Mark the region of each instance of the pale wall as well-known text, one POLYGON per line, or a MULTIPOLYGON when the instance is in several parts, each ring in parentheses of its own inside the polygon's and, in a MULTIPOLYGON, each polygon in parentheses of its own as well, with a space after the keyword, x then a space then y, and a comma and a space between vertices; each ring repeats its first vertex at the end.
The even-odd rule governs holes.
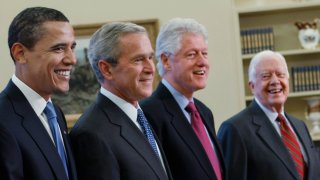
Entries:
POLYGON ((69 0, 65 1, 59 0, 52 1, 34 0, 29 0, 25 1, 19 0, 2 0, 0 11, 1 22, 0 23, 0 66, 1 70, 0 83, 0 89, 3 89, 14 72, 14 65, 9 55, 9 51, 7 45, 7 33, 9 24, 15 15, 23 9, 27 7, 36 6, 45 6, 57 9, 63 12, 70 20, 73 25, 82 24, 99 23, 120 20, 135 20, 157 18, 160 20, 160 25, 169 19, 175 17, 189 17, 194 18, 207 27, 209 34, 209 55, 211 67, 211 71, 207 88, 196 93, 196 96, 204 102, 214 113, 217 129, 222 121, 234 114, 244 107, 243 89, 241 81, 242 76, 239 76, 241 70, 239 62, 236 61, 240 54, 236 47, 239 40, 235 38, 235 34, 237 27, 234 21, 232 5, 232 0, 218 0, 220 1, 208 0, 191 1, 185 0, 138 0, 134 1, 130 0, 85 0, 84 2, 77 0, 69 0))

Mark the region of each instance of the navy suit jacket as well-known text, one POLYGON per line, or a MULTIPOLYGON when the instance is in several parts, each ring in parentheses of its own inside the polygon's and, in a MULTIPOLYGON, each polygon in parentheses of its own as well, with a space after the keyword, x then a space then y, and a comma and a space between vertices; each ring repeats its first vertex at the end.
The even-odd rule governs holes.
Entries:
POLYGON ((127 115, 115 104, 109 99, 100 93, 99 93, 95 101, 84 113, 80 118, 70 133, 71 139, 74 149, 78 171, 78 175, 79 179, 84 179, 89 180, 93 179, 118 180, 165 180, 172 179, 170 173, 166 160, 159 142, 158 143, 166 169, 167 175, 159 159, 155 154, 147 140, 143 134, 127 115))
MULTIPOLYGON (((168 89, 161 83, 159 83, 158 87, 151 97, 143 100, 140 104, 147 118, 151 123, 161 142, 170 166, 173 178, 179 180, 212 180, 217 179, 214 171, 203 147, 197 136, 193 130, 190 124, 172 95, 168 89)), ((217 156, 220 160, 220 165, 223 172, 225 171, 220 145, 217 141, 216 135, 214 127, 214 122, 212 112, 202 103, 196 99, 193 100, 203 120, 211 139, 214 144, 217 156)))
MULTIPOLYGON (((40 120, 23 94, 14 84, 11 80, 5 89, 0 93, 0 175, 0 179, 11 180, 23 179, 26 180, 66 180, 67 178, 62 162, 53 142, 40 120)), ((76 170, 69 139, 68 136, 66 122, 62 112, 56 105, 55 108, 57 117, 68 158, 69 170, 69 179, 75 180, 77 179, 76 170)))
MULTIPOLYGON (((293 161, 280 136, 275 129, 266 115, 259 106, 255 100, 246 108, 246 109, 232 117, 221 125, 218 133, 218 137, 221 141, 223 147, 227 169, 229 174, 229 179, 240 180, 298 180, 299 176, 297 172, 293 161)), ((320 164, 314 143, 312 141, 308 132, 307 128, 303 122, 287 114, 285 114, 301 143, 305 151, 308 160, 307 165, 307 180, 316 180, 320 179, 320 164)))

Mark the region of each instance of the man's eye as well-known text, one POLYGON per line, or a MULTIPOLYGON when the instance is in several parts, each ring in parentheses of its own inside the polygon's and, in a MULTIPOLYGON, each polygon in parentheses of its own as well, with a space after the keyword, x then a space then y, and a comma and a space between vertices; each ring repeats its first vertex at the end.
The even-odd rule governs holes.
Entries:
POLYGON ((76 47, 76 44, 73 44, 71 47, 72 51, 74 51, 76 47))
POLYGON ((65 48, 64 46, 56 46, 58 47, 54 47, 53 50, 53 51, 58 52, 63 52, 65 48))
POLYGON ((137 57, 139 58, 135 58, 134 62, 140 62, 144 60, 144 58, 142 57, 137 57))
POLYGON ((261 77, 263 79, 268 79, 272 76, 269 74, 262 74, 261 77))
POLYGON ((190 59, 195 57, 196 54, 194 53, 189 53, 188 55, 187 53, 187 58, 191 58, 190 59))
POLYGON ((150 55, 148 58, 149 60, 153 60, 154 59, 154 55, 150 55))
POLYGON ((202 54, 205 58, 206 57, 208 56, 208 52, 202 52, 202 54))

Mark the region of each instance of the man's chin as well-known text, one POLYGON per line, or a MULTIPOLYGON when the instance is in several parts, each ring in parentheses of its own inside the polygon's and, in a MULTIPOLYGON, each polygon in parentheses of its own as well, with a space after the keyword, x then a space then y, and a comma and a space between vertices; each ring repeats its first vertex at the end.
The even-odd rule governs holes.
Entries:
POLYGON ((152 92, 152 90, 150 91, 145 91, 141 93, 141 99, 146 98, 150 96, 151 96, 152 92))

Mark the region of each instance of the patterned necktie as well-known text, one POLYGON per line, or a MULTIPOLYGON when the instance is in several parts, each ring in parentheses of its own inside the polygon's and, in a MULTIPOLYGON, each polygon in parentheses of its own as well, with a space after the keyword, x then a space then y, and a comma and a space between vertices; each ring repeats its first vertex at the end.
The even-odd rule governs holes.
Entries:
POLYGON ((46 114, 48 121, 52 134, 58 153, 59 154, 63 164, 65 171, 68 177, 68 172, 66 156, 64 149, 63 141, 62 141, 60 133, 60 129, 58 125, 57 118, 56 118, 57 116, 54 109, 53 104, 50 102, 48 102, 44 110, 45 115, 46 114))
POLYGON ((221 171, 218 159, 211 143, 204 127, 204 125, 201 118, 199 113, 196 108, 193 102, 189 102, 185 109, 190 113, 191 113, 191 125, 206 152, 207 155, 210 161, 218 180, 221 180, 222 178, 221 171))
POLYGON ((301 150, 295 135, 294 134, 287 124, 286 119, 280 114, 278 114, 277 122, 278 120, 280 123, 280 131, 282 136, 282 140, 287 148, 295 164, 297 170, 300 176, 300 179, 303 180, 304 178, 304 163, 303 156, 301 152, 301 150))
POLYGON ((149 124, 141 109, 137 109, 138 113, 138 115, 137 120, 143 131, 143 133, 147 139, 153 150, 159 159, 159 152, 158 152, 155 139, 149 124))

